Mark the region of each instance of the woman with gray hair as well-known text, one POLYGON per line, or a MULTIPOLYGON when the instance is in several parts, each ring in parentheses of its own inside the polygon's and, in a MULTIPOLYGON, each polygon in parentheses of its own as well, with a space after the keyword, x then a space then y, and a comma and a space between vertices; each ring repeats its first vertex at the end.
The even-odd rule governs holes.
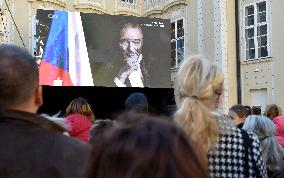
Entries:
POLYGON ((266 165, 268 173, 268 177, 273 178, 283 178, 284 176, 284 163, 283 159, 284 153, 281 147, 278 143, 275 136, 275 127, 273 122, 268 118, 263 116, 257 115, 250 115, 246 120, 244 124, 243 129, 254 132, 258 137, 260 141, 260 144, 263 151, 263 157, 265 162, 266 160, 266 165))

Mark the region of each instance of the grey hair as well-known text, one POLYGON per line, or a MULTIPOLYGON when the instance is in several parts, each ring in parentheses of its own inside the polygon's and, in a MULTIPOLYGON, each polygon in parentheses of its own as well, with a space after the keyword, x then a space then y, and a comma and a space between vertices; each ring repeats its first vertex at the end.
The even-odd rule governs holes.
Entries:
POLYGON ((275 126, 273 122, 268 118, 263 116, 257 115, 252 115, 247 117, 246 120, 243 126, 243 129, 251 131, 257 135, 260 141, 261 149, 262 147, 263 158, 266 162, 267 169, 271 171, 278 170, 280 170, 280 163, 284 154, 283 150, 279 144, 278 143, 275 136, 275 126))

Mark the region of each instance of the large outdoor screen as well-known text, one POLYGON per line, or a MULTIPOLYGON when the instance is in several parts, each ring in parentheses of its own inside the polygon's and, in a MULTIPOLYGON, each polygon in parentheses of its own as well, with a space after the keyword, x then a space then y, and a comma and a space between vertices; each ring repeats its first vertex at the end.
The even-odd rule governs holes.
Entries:
POLYGON ((73 12, 45 10, 38 10, 36 17, 36 58, 39 64, 40 74, 40 85, 63 86, 94 86, 117 87, 143 87, 166 88, 170 88, 170 21, 165 19, 107 15, 73 12))

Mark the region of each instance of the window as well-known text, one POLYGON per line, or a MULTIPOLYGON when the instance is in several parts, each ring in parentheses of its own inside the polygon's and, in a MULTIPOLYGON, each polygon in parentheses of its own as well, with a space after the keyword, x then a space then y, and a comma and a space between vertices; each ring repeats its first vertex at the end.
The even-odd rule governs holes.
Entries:
POLYGON ((266 1, 261 1, 263 2, 258 2, 251 5, 246 6, 245 9, 245 48, 246 60, 250 60, 255 59, 268 57, 269 56, 268 49, 268 35, 267 6, 266 1))
POLYGON ((156 1, 157 0, 146 0, 146 4, 149 5, 154 5, 156 1))
POLYGON ((184 57, 184 22, 182 18, 171 23, 171 68, 178 68, 180 63, 183 61, 184 57))
POLYGON ((123 2, 132 3, 136 3, 136 0, 120 0, 123 2))

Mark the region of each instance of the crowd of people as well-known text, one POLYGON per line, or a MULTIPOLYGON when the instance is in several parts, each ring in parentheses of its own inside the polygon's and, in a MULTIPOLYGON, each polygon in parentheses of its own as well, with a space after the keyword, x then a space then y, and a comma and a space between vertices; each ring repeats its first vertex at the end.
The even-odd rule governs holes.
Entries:
POLYGON ((21 48, 9 45, 0 45, 0 140, 3 146, 0 151, 0 177, 17 178, 43 177, 50 178, 75 178, 79 177, 94 178, 204 178, 210 177, 215 178, 254 178, 277 178, 284 177, 284 118, 278 105, 268 105, 262 117, 260 107, 250 107, 239 104, 231 107, 228 113, 220 113, 218 109, 222 100, 224 77, 220 68, 199 56, 195 56, 184 60, 177 73, 175 92, 175 97, 177 108, 172 118, 151 115, 148 111, 148 99, 143 93, 133 93, 125 101, 125 113, 112 120, 100 120, 96 118, 92 107, 85 98, 74 98, 66 109, 62 122, 51 117, 36 114, 39 107, 43 104, 42 89, 39 83, 38 67, 32 56, 28 52, 21 48))

